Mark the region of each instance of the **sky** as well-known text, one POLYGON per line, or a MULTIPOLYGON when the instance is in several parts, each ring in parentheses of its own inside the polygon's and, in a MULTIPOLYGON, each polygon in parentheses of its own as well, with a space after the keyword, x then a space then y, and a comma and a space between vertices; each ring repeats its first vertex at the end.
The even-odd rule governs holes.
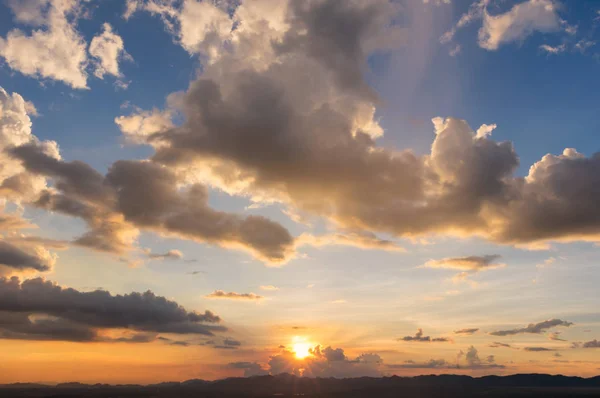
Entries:
POLYGON ((600 373, 600 314, 598 310, 600 274, 600 156, 598 148, 600 93, 600 5, 597 1, 516 0, 0 0, 0 383, 37 382, 143 383, 288 373, 310 377, 339 377, 435 374, 499 375, 529 372, 590 376, 600 373))

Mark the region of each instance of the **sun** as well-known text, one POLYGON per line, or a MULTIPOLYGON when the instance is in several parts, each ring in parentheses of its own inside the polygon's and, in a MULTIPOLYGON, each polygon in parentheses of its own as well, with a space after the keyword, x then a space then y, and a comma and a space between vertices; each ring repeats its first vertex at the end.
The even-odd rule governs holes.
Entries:
POLYGON ((311 355, 310 351, 312 347, 311 343, 306 340, 306 338, 296 336, 293 340, 292 347, 294 354, 297 359, 303 359, 311 355))

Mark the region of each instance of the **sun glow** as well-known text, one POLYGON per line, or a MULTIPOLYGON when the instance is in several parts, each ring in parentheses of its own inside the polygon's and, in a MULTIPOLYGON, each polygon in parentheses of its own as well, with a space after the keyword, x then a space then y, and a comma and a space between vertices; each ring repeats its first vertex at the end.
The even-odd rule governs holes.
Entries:
POLYGON ((293 340, 292 348, 295 356, 298 359, 303 359, 311 355, 310 351, 312 347, 311 343, 310 343, 304 338, 296 336, 293 340))

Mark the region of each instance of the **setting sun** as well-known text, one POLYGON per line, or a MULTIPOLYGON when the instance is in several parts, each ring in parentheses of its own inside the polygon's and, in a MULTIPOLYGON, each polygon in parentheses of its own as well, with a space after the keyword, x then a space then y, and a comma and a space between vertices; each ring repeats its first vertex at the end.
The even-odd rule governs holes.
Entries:
POLYGON ((292 345, 294 354, 297 359, 303 359, 311 355, 310 349, 312 348, 312 345, 304 338, 296 336, 292 345))

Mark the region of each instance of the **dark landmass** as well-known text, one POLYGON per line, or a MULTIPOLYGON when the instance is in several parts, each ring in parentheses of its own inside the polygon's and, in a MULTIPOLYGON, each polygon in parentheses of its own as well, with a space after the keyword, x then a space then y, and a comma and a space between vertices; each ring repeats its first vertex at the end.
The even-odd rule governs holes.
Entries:
POLYGON ((336 379, 332 378, 303 378, 285 374, 274 376, 262 376, 247 378, 231 378, 215 381, 207 381, 196 379, 183 382, 168 382, 150 385, 123 385, 64 383, 53 386, 31 383, 21 383, 0 385, 0 397, 50 397, 54 398, 71 397, 117 398, 122 397, 160 397, 239 398, 250 397, 254 398, 278 396, 282 397, 357 398, 399 397, 410 398, 452 398, 485 397, 489 398, 512 397, 566 398, 571 397, 600 397, 600 377, 586 378, 538 374, 523 374, 508 376, 487 376, 479 378, 455 375, 400 377, 336 379))

